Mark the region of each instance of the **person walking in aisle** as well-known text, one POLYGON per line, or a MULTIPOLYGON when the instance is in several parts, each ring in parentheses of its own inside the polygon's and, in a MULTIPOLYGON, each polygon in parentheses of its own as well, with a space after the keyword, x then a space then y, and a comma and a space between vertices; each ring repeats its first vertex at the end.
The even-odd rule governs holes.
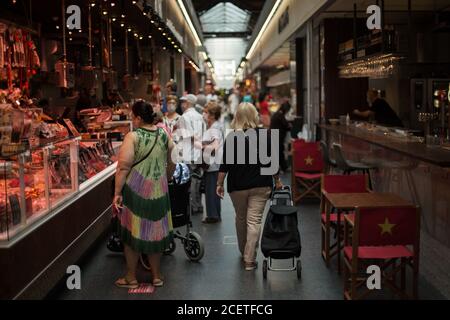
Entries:
POLYGON ((196 97, 197 99, 196 106, 196 110, 202 114, 203 114, 203 110, 206 106, 207 102, 207 99, 202 88, 201 89, 200 87, 199 92, 196 97))
MULTIPOLYGON (((176 98, 177 90, 177 86, 176 82, 172 79, 170 81, 166 83, 166 95, 162 100, 162 106, 161 110, 163 113, 167 113, 168 111, 168 98, 172 96, 175 96, 176 98)), ((177 105, 177 112, 180 111, 177 105)), ((180 112, 179 112, 180 114, 182 113, 180 112)))
POLYGON ((174 144, 164 131, 154 125, 155 115, 150 104, 140 101, 133 105, 132 110, 133 125, 137 130, 126 135, 120 150, 115 185, 115 193, 113 201, 113 206, 118 212, 120 222, 119 233, 124 245, 124 250, 127 266, 127 274, 115 282, 116 286, 124 288, 135 288, 139 286, 136 276, 136 269, 139 257, 141 253, 147 254, 153 278, 152 284, 158 287, 163 285, 163 278, 160 272, 160 261, 162 253, 169 248, 173 235, 170 204, 168 192, 168 176, 172 177, 175 166, 170 156, 174 144))
POLYGON ((183 162, 189 164, 192 178, 191 187, 191 205, 193 214, 203 214, 203 208, 200 189, 203 172, 201 166, 201 153, 202 145, 201 143, 203 134, 206 128, 206 125, 201 114, 195 110, 196 96, 191 94, 188 94, 180 99, 182 102, 183 113, 177 124, 177 129, 175 132, 177 144, 177 149, 182 153, 180 162, 183 162))
POLYGON ((214 85, 212 81, 211 80, 207 80, 205 84, 204 94, 205 94, 207 103, 212 102, 218 102, 218 97, 215 92, 214 89, 214 85))
POLYGON ((267 150, 261 150, 262 139, 267 139, 266 146, 271 147, 270 135, 263 136, 264 129, 258 128, 259 121, 256 107, 249 103, 243 103, 238 106, 236 114, 231 126, 235 134, 229 134, 225 140, 222 163, 219 169, 219 173, 216 192, 222 199, 224 195, 224 180, 227 175, 227 190, 231 198, 236 214, 235 222, 239 247, 246 270, 250 271, 257 268, 256 256, 261 230, 261 224, 264 210, 274 185, 278 189, 283 187, 278 175, 262 175, 261 168, 270 167, 270 163, 266 165, 261 164, 259 155, 263 153, 268 154, 267 150), (245 137, 239 140, 245 141, 245 150, 241 150, 240 146, 237 142, 240 135, 245 137), (227 158, 227 149, 234 147, 234 157, 227 158), (253 134, 257 138, 250 151, 250 138, 253 134), (253 164, 250 160, 255 158, 250 156, 256 153, 257 163, 253 164), (243 152, 245 156, 245 162, 238 161, 243 152))
POLYGON ((279 162, 281 170, 285 173, 288 168, 288 166, 285 155, 285 142, 287 134, 292 128, 291 124, 287 121, 286 116, 289 112, 291 108, 290 103, 286 100, 280 107, 278 111, 274 113, 271 119, 270 130, 279 130, 279 162))
POLYGON ((203 149, 204 161, 208 166, 205 173, 205 192, 206 214, 206 218, 201 222, 206 223, 216 223, 221 221, 221 200, 216 191, 217 182, 220 163, 217 159, 220 159, 219 154, 222 150, 223 142, 223 126, 220 121, 222 108, 213 102, 207 104, 204 110, 203 116, 208 128, 203 137, 203 149))
POLYGON ((167 126, 171 133, 172 135, 173 133, 177 123, 181 116, 176 112, 178 101, 177 97, 172 95, 167 97, 167 113, 163 120, 165 125, 167 126))
POLYGON ((233 120, 235 114, 238 106, 239 105, 240 97, 239 90, 236 88, 234 88, 228 99, 229 108, 231 120, 233 120))
POLYGON ((259 96, 259 104, 258 102, 261 122, 264 127, 267 128, 270 126, 270 116, 269 105, 268 101, 270 101, 270 97, 266 92, 262 92, 259 96))

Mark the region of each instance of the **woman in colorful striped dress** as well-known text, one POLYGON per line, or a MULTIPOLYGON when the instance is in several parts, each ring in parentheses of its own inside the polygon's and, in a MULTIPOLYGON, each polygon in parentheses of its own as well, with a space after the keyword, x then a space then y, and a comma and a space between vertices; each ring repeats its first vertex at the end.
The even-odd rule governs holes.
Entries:
POLYGON ((150 104, 140 101, 133 105, 133 126, 138 129, 126 136, 120 150, 116 176, 115 193, 113 205, 119 209, 120 233, 124 245, 124 249, 127 265, 127 271, 126 276, 115 281, 117 286, 127 288, 138 288, 138 282, 135 275, 139 256, 142 252, 148 255, 152 273, 154 286, 163 286, 163 281, 160 271, 160 261, 162 253, 168 248, 172 238, 173 229, 171 220, 170 201, 168 193, 168 181, 167 176, 172 176, 175 166, 170 157, 173 147, 173 143, 164 130, 154 125, 155 115, 150 104))

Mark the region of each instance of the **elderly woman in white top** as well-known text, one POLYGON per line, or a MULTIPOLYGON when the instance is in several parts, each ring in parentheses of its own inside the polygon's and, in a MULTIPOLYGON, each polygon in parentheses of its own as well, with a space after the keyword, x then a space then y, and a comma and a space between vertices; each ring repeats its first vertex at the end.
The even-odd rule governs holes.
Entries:
POLYGON ((204 162, 208 165, 205 174, 205 191, 206 213, 206 217, 203 221, 203 223, 216 223, 221 221, 221 198, 216 194, 216 189, 220 164, 220 158, 219 154, 222 150, 224 136, 223 135, 223 126, 220 121, 221 113, 221 107, 214 102, 208 103, 204 109, 203 116, 208 128, 203 137, 203 152, 204 162))

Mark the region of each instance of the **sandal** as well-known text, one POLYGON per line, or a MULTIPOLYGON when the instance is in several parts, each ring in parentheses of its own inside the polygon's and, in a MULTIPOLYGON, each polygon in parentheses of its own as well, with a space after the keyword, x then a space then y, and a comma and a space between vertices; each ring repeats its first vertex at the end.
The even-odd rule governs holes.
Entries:
POLYGON ((152 284, 153 284, 154 287, 162 287, 164 285, 164 281, 160 279, 154 279, 152 284))
POLYGON ((139 287, 139 284, 137 280, 129 281, 125 278, 119 278, 115 283, 116 286, 120 288, 135 289, 139 287))

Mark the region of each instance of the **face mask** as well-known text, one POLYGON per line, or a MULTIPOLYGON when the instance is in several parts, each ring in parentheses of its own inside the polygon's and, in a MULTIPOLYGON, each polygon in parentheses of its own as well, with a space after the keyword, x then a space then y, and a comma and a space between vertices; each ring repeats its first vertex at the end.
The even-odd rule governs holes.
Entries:
POLYGON ((168 112, 175 112, 176 110, 176 105, 174 104, 168 104, 167 106, 168 112))

